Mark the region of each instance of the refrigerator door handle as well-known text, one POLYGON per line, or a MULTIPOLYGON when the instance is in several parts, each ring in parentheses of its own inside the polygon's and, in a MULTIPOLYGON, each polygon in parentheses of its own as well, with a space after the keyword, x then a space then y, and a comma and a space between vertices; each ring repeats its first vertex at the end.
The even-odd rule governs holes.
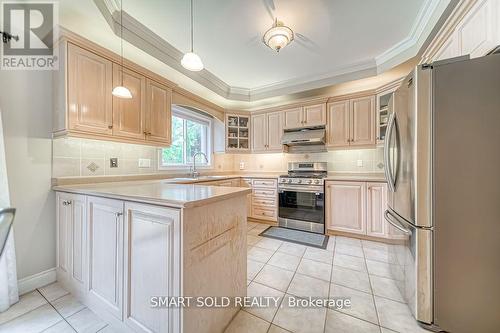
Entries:
POLYGON ((395 123, 395 112, 391 112, 390 116, 388 121, 387 132, 384 143, 384 159, 385 167, 384 169, 386 178, 388 183, 389 189, 391 192, 395 192, 395 181, 393 172, 390 163, 390 154, 389 150, 390 142, 392 136, 395 123))
POLYGON ((407 235, 411 235, 412 233, 409 229, 405 228, 398 220, 398 219, 391 214, 389 210, 387 210, 384 212, 384 216, 386 220, 386 221, 394 227, 402 232, 407 235))

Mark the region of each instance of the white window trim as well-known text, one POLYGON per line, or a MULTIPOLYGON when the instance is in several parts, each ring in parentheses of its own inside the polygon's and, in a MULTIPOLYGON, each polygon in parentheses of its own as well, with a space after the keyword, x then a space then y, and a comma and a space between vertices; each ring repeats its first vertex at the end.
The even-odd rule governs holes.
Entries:
MULTIPOLYGON (((208 164, 201 164, 197 163, 196 166, 197 169, 213 169, 213 144, 214 136, 213 119, 208 116, 199 115, 192 111, 186 110, 178 106, 172 105, 172 116, 177 116, 181 118, 191 120, 199 123, 206 124, 208 129, 207 137, 210 137, 209 142, 207 142, 207 154, 208 164)), ((183 170, 190 169, 193 165, 193 163, 175 164, 162 165, 162 152, 163 148, 159 148, 157 153, 158 159, 158 170, 183 170)), ((186 149, 183 149, 184 154, 186 154, 186 149)), ((184 156, 184 160, 186 160, 186 156, 184 156)))

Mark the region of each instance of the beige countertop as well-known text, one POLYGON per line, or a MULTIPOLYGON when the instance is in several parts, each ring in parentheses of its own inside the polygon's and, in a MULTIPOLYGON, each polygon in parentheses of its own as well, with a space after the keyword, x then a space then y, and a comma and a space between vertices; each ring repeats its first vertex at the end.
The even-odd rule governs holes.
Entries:
POLYGON ((59 191, 87 195, 123 200, 139 202, 172 207, 186 208, 191 207, 201 206, 209 202, 219 201, 234 197, 236 195, 246 195, 251 193, 251 189, 235 187, 230 187, 208 186, 189 184, 175 184, 162 180, 150 180, 144 181, 109 182, 104 183, 77 185, 61 185, 52 187, 55 191, 59 191))
MULTIPOLYGON (((120 176, 79 177, 57 178, 53 178, 53 186, 85 184, 90 185, 101 183, 124 183, 132 181, 142 181, 144 182, 161 181, 167 184, 191 184, 209 182, 237 178, 265 178, 276 179, 281 175, 286 174, 286 171, 282 172, 245 172, 243 171, 238 173, 216 174, 201 175, 199 179, 194 179, 190 178, 186 175, 180 174, 173 174, 169 175, 163 174, 120 176)), ((385 182, 385 177, 383 173, 356 173, 334 172, 329 172, 326 180, 345 181, 362 181, 385 182)))

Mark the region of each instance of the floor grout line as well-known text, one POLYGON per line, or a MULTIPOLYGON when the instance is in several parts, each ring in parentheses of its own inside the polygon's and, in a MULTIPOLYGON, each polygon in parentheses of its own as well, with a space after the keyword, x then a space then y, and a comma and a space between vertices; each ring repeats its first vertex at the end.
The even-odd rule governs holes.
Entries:
MULTIPOLYGON (((48 303, 57 313, 62 319, 64 321, 73 329, 73 331, 77 332, 77 331, 55 307, 43 294, 38 288, 36 289, 48 303)), ((68 293, 52 301, 55 301, 71 293, 68 293)), ((83 310, 83 309, 81 310, 76 312, 75 314, 83 310)))

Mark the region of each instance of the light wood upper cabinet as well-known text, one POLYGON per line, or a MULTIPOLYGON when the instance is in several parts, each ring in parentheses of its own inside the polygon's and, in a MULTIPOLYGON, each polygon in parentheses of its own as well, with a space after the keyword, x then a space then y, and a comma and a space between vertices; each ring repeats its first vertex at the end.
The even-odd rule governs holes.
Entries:
POLYGON ((350 105, 349 100, 345 101, 335 102, 328 104, 328 117, 327 138, 327 142, 329 146, 349 146, 350 124, 349 118, 350 110, 350 105))
POLYGON ((145 71, 138 66, 131 64, 123 67, 123 85, 131 91, 132 99, 119 98, 112 95, 112 91, 115 86, 122 85, 122 69, 120 64, 112 61, 109 54, 96 53, 95 48, 89 47, 89 50, 66 40, 60 44, 60 65, 61 69, 54 74, 54 98, 53 133, 54 137, 65 136, 71 136, 152 145, 166 147, 171 144, 171 115, 172 89, 168 86, 162 84, 161 78, 154 79, 156 74, 145 71))
POLYGON ((116 136, 135 139, 144 139, 146 133, 145 129, 146 91, 146 77, 125 68, 123 68, 123 83, 122 80, 122 67, 118 64, 113 64, 113 85, 116 86, 122 85, 128 88, 132 95, 131 99, 120 98, 113 96, 113 135, 116 136))
POLYGON ((93 302, 97 303, 102 307, 121 320, 123 316, 123 236, 124 229, 123 210, 123 202, 117 200, 93 197, 88 197, 88 247, 89 287, 88 285, 89 296, 93 302))
POLYGON ((306 106, 303 107, 303 111, 304 125, 308 126, 321 126, 326 124, 326 105, 324 104, 320 104, 316 105, 306 106))
POLYGON ((284 112, 284 129, 290 129, 306 127, 321 126, 326 124, 326 106, 323 102, 322 104, 309 105, 286 110, 282 112, 284 112))
POLYGON ((367 235, 377 237, 387 237, 387 223, 384 217, 384 213, 387 207, 387 186, 385 183, 369 182, 366 184, 367 194, 367 235))
POLYGON ((367 97, 358 98, 350 100, 351 106, 351 111, 350 118, 351 126, 350 133, 351 131, 350 144, 351 146, 362 145, 360 146, 368 145, 372 145, 376 144, 376 125, 375 96, 369 96, 367 97))
POLYGON ((252 125, 252 151, 257 152, 282 151, 281 139, 283 132, 283 112, 276 112, 253 115, 251 119, 252 125))
POLYGON ((366 234, 366 184, 363 182, 352 182, 328 181, 325 188, 326 206, 326 223, 327 229, 360 234, 366 234))
POLYGON ((376 145, 376 119, 375 96, 366 96, 348 100, 344 100, 328 103, 328 126, 327 145, 331 147, 340 148, 344 148, 354 146, 372 146, 376 145))
POLYGON ((171 89, 156 82, 148 79, 146 91, 147 95, 146 102, 147 102, 146 111, 146 140, 156 142, 167 146, 171 144, 171 121, 172 117, 171 110, 172 90, 171 89))
POLYGON ((283 133, 283 118, 281 112, 267 113, 267 147, 268 151, 276 151, 281 152, 283 149, 281 142, 281 140, 283 133))
POLYGON ((112 95, 113 79, 112 81, 113 69, 112 62, 82 48, 69 44, 68 49, 67 77, 68 129, 73 130, 108 135, 112 135, 112 95))
POLYGON ((284 129, 288 129, 299 128, 303 126, 303 110, 302 107, 286 110, 284 112, 284 129))
POLYGON ((254 115, 251 117, 252 131, 252 150, 255 152, 262 152, 267 150, 267 132, 268 134, 267 125, 267 114, 260 114, 258 115, 254 115))

